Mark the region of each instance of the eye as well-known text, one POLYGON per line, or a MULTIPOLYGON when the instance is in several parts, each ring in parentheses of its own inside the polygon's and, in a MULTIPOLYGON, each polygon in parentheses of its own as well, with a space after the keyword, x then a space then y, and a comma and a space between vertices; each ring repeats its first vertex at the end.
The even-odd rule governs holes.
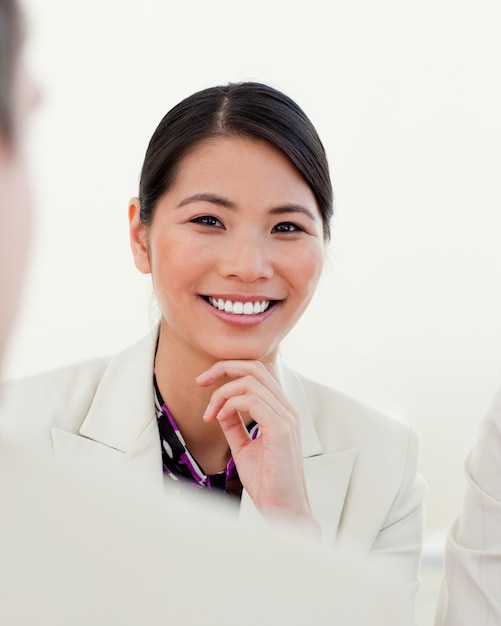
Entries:
POLYGON ((224 227, 220 220, 214 216, 208 215, 202 215, 189 220, 193 223, 199 224, 213 228, 224 228, 224 227))
POLYGON ((272 232, 283 233, 287 233, 302 232, 305 230, 300 226, 291 222, 283 222, 276 225, 272 230, 272 232))

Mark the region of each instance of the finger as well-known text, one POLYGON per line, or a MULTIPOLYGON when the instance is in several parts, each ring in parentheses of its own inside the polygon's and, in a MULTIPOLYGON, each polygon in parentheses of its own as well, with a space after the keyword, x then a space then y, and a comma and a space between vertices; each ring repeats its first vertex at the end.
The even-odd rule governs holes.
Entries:
POLYGON ((247 446, 252 440, 242 419, 239 412, 228 407, 223 413, 220 412, 217 417, 218 421, 228 443, 232 455, 235 460, 241 450, 247 446))
MULTIPOLYGON (((203 418, 207 421, 213 421, 226 403, 233 397, 244 396, 259 398, 262 404, 270 409, 274 415, 274 420, 285 420, 294 422, 298 422, 297 415, 287 402, 280 389, 277 389, 279 396, 272 392, 258 381, 250 375, 224 384, 212 394, 209 406, 207 408, 203 418)), ((256 405, 249 401, 249 413, 253 419, 259 423, 258 416, 253 414, 253 407, 256 405)))
MULTIPOLYGON (((203 386, 209 386, 215 383, 219 379, 223 377, 236 379, 243 378, 247 380, 251 377, 258 381, 286 407, 290 411, 295 413, 294 409, 285 396, 278 380, 276 372, 272 363, 264 363, 257 361, 220 361, 213 366, 197 378, 197 383, 203 386)), ((235 391, 235 393, 243 393, 243 391, 235 391)), ((219 388, 223 389, 224 385, 219 388)))
MULTIPOLYGON (((259 426, 260 432, 266 442, 270 443, 273 441, 285 445, 289 442, 294 442, 292 446, 297 447, 298 441, 298 433, 292 420, 280 419, 278 415, 258 396, 247 394, 246 395, 234 396, 227 400, 221 410, 217 413, 216 418, 221 427, 226 434, 228 427, 232 427, 236 423, 235 414, 240 417, 243 413, 248 413, 259 426)), ((249 438, 247 430, 244 425, 248 444, 249 438)), ((239 422, 243 423, 241 417, 239 422)))
POLYGON ((196 378, 196 382, 201 386, 210 386, 219 380, 224 377, 233 378, 239 378, 249 374, 252 375, 266 385, 274 388, 279 387, 279 380, 272 363, 263 363, 259 361, 233 360, 227 361, 220 361, 216 363, 196 378))

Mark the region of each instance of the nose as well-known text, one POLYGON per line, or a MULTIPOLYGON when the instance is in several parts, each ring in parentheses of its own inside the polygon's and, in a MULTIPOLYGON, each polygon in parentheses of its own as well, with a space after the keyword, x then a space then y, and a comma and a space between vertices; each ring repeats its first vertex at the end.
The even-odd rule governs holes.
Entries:
POLYGON ((253 237, 248 236, 235 237, 230 240, 226 241, 221 252, 220 272, 223 277, 230 278, 235 278, 243 282, 252 282, 261 279, 270 279, 273 275, 273 270, 272 253, 269 242, 263 241, 257 237, 253 237))

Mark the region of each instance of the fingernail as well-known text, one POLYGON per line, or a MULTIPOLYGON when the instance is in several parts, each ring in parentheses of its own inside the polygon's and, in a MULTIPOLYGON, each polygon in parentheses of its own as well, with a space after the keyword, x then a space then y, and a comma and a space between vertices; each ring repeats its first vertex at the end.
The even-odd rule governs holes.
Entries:
POLYGON ((203 416, 203 420, 207 421, 209 417, 211 409, 211 405, 209 404, 206 409, 203 416))

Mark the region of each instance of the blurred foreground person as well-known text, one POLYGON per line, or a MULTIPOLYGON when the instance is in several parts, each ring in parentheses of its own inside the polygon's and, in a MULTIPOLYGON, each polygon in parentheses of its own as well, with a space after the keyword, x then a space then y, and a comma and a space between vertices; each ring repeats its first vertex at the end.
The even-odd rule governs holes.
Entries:
POLYGON ((477 440, 465 463, 465 475, 466 481, 461 511, 449 530, 446 546, 444 578, 439 596, 435 621, 436 626, 501 626, 501 389, 494 398, 491 406, 478 432, 477 440))
POLYGON ((24 152, 23 136, 26 119, 36 104, 38 94, 35 84, 24 66, 21 53, 22 26, 16 3, 12 0, 2 0, 0 6, 0 159, 0 357, 3 355, 8 337, 19 303, 31 232, 31 203, 30 184, 27 165, 24 152))

